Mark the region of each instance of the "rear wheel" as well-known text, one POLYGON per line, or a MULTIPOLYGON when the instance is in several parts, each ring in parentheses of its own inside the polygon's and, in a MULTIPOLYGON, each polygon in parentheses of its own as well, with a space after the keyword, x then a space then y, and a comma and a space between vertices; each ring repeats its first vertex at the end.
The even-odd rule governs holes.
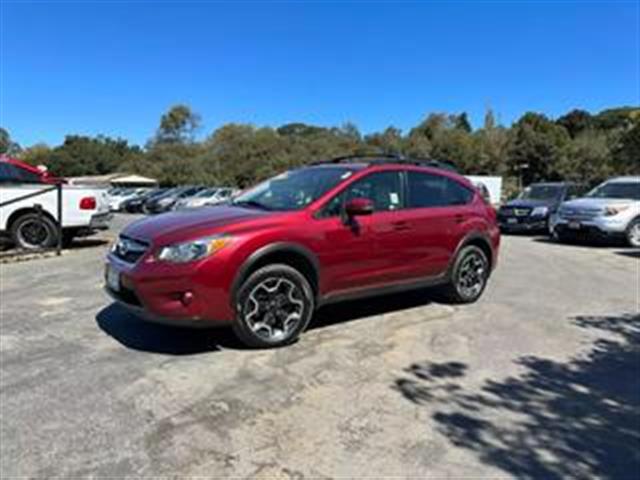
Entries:
POLYGON ((233 325, 234 331, 241 341, 250 347, 267 348, 282 346, 294 342, 308 324, 314 311, 314 299, 313 292, 308 280, 296 269, 284 264, 275 264, 261 268, 249 276, 239 289, 236 299, 236 320, 233 325))
POLYGON ((482 294, 486 286, 490 270, 489 260, 483 250, 474 245, 470 245, 463 248, 459 253, 455 261, 452 271, 450 283, 444 287, 443 292, 447 300, 453 303, 457 303, 462 304, 475 302, 482 294))
POLYGON ((640 218, 636 218, 631 222, 627 228, 626 235, 627 241, 629 245, 636 248, 640 248, 640 218))
POLYGON ((57 236, 58 234, 56 224, 47 216, 43 214, 33 213, 29 213, 21 216, 13 222, 10 229, 12 238, 16 246, 23 249, 32 250, 43 248, 51 248, 57 244, 57 236))

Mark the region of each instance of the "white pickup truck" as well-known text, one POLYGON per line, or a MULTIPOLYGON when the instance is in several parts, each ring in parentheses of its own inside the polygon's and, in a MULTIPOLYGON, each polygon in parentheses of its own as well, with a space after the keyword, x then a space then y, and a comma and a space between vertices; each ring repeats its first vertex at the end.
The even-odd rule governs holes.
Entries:
MULTIPOLYGON (((18 161, 4 157, 0 159, 0 234, 9 238, 17 246, 24 249, 50 248, 58 243, 58 192, 55 184, 47 182, 47 177, 37 169, 18 161)), ((63 243, 69 243, 73 237, 88 235, 102 229, 107 229, 112 216, 109 212, 108 199, 105 190, 78 186, 62 185, 61 190, 62 237, 63 243)))

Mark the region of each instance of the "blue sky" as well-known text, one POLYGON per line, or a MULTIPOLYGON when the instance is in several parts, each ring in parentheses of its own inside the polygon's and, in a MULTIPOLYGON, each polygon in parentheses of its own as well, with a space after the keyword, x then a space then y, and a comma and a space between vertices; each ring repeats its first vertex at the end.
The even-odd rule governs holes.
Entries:
POLYGON ((24 2, 1 0, 0 122, 22 146, 40 142, 56 145, 68 134, 107 134, 142 144, 155 132, 161 114, 174 103, 187 103, 202 116, 201 138, 228 121, 274 126, 293 121, 335 126, 351 120, 365 133, 394 125, 406 131, 431 111, 468 112, 474 124, 479 125, 488 104, 507 125, 528 109, 557 116, 574 107, 595 111, 612 106, 640 104, 640 8, 638 2, 554 2, 550 1, 448 2, 172 2, 126 1, 24 2))

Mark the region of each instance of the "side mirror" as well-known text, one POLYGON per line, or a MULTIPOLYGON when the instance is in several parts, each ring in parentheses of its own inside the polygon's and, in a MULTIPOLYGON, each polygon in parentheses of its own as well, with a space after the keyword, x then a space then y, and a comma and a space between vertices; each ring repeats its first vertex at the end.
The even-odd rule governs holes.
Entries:
POLYGON ((365 215, 371 215, 374 211, 374 206, 372 201, 366 198, 355 198, 348 201, 345 207, 345 211, 347 216, 351 217, 365 215))

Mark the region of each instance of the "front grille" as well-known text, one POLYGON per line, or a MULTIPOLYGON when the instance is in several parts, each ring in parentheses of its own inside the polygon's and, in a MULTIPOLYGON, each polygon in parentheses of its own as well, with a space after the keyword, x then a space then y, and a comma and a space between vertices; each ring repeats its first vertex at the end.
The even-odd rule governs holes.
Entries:
POLYGON ((531 208, 508 207, 504 207, 499 210, 499 215, 507 217, 509 216, 524 217, 528 216, 531 212, 531 208))
POLYGON ((118 240, 113 249, 113 254, 118 258, 127 263, 135 263, 142 257, 149 247, 149 244, 132 238, 121 235, 118 240))
POLYGON ((559 212, 559 216, 563 219, 573 221, 586 221, 591 220, 598 216, 601 212, 601 210, 596 208, 582 208, 580 209, 567 207, 563 207, 559 212))

